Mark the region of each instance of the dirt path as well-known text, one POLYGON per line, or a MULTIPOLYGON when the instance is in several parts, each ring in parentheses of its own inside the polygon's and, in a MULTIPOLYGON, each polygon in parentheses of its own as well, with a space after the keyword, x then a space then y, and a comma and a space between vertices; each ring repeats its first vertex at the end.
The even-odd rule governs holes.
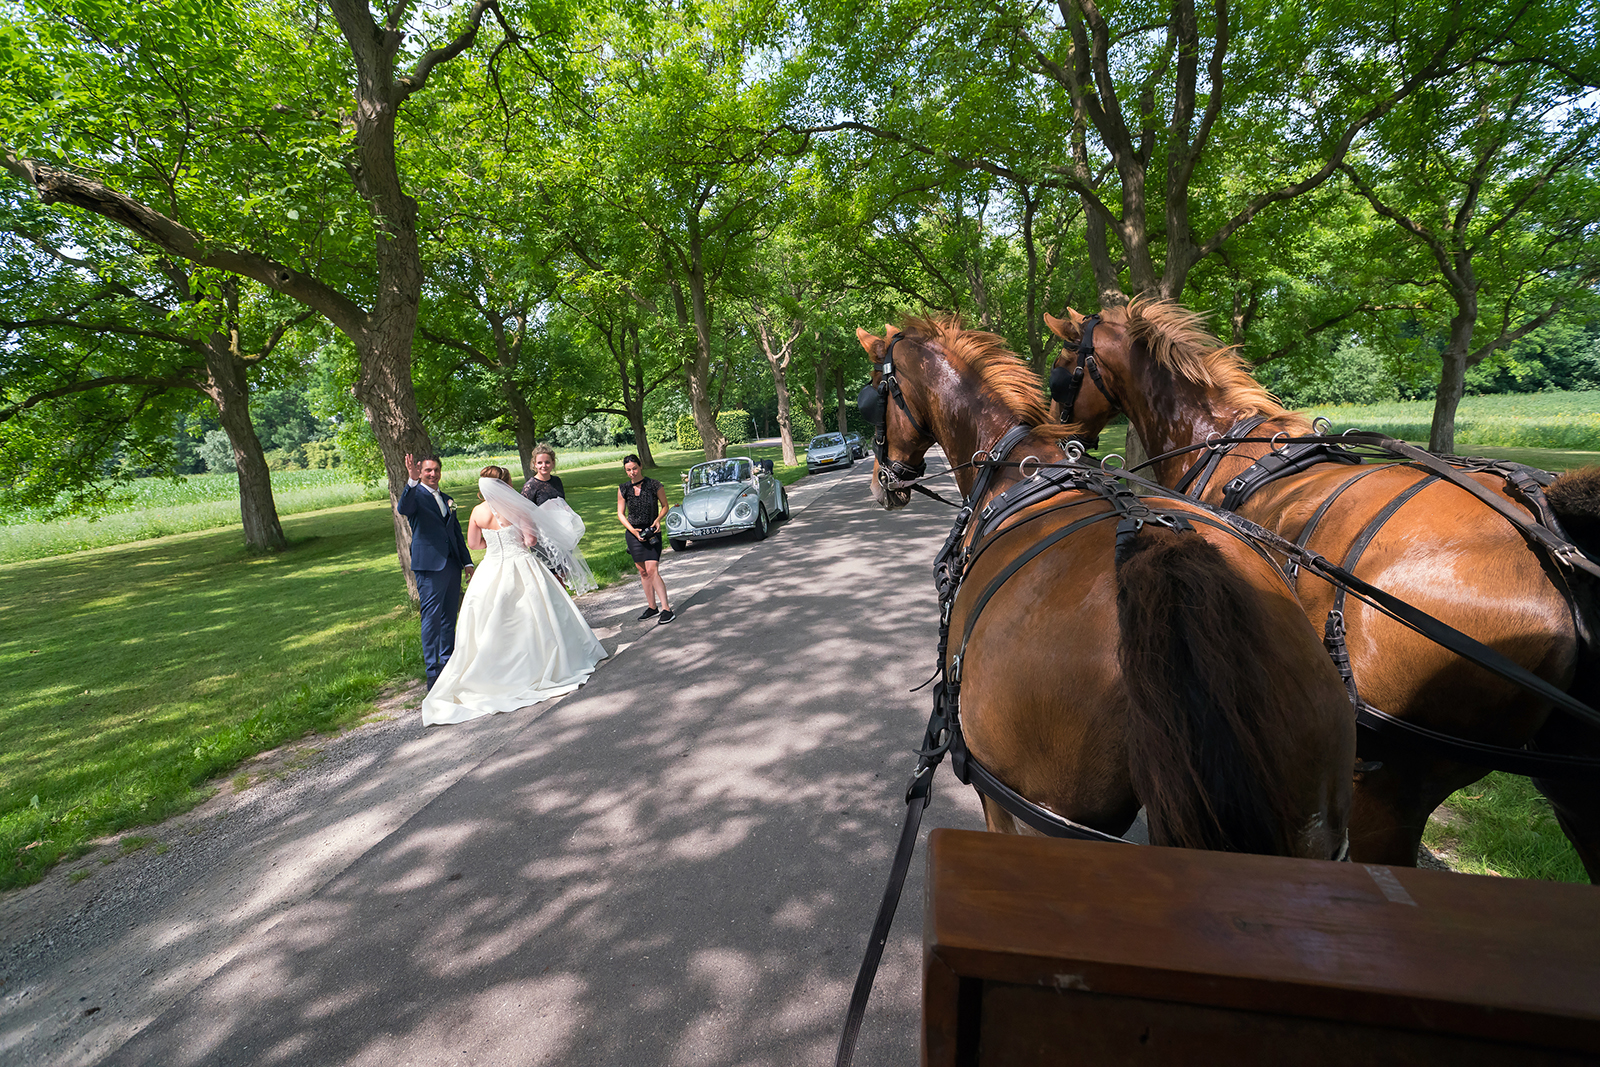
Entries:
MULTIPOLYGON (((59 866, 38 884, 0 896, 0 1064, 39 1067, 94 1064, 237 956, 249 945, 528 725, 562 701, 476 722, 472 731, 424 730, 416 712, 424 692, 420 681, 382 696, 376 714, 336 737, 307 739, 257 756, 221 782, 213 798, 184 815, 107 839, 93 853, 59 866)), ((635 581, 583 596, 579 604, 612 656, 599 670, 615 669, 617 658, 656 624, 635 621, 643 599, 635 581)), ((742 539, 668 557, 661 568, 675 604, 682 604, 755 545, 742 539)), ((838 482, 811 478, 790 489, 791 506, 797 513, 838 482)))

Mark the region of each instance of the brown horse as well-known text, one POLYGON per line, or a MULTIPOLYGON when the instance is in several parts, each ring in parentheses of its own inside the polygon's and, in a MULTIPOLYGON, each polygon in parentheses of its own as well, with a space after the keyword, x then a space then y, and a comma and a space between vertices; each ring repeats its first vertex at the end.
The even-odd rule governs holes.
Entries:
MULTIPOLYGON (((948 677, 959 655, 960 721, 969 753, 1012 790, 1068 819, 1120 836, 1145 806, 1152 843, 1329 858, 1344 849, 1354 754, 1353 714, 1341 682, 1280 573, 1248 545, 1198 518, 1200 510, 1180 503, 1171 512, 1195 519, 1193 532, 1178 532, 1150 521, 1118 550, 1119 513, 1104 493, 1079 489, 1058 493, 1015 513, 967 547, 970 564, 951 608, 948 677), (1021 560, 1013 580, 996 580, 1021 560)), ((956 321, 912 320, 880 338, 860 329, 857 336, 876 363, 873 385, 883 384, 886 351, 899 396, 884 409, 883 463, 875 465, 873 497, 886 508, 903 507, 911 495, 881 474, 916 467, 935 442, 951 457, 971 457, 1019 425, 1030 429, 1009 454, 1024 467, 997 465, 975 509, 1036 477, 1035 463, 1063 460, 1061 427, 1053 425, 1036 376, 993 335, 962 329, 956 321)), ((983 805, 989 829, 1018 832, 1012 816, 986 796, 983 805)), ((979 474, 969 466, 956 474, 964 496, 971 493, 979 474)))
MULTIPOLYGON (((1547 681, 1593 704, 1600 691, 1600 666, 1582 644, 1572 586, 1501 516, 1461 488, 1411 465, 1319 463, 1275 480, 1234 506, 1240 514, 1347 567, 1364 579, 1491 647, 1547 681)), ((1074 400, 1072 431, 1096 434, 1121 408, 1152 456, 1208 443, 1213 445, 1155 462, 1154 480, 1178 487, 1192 467, 1221 455, 1199 496, 1223 504, 1228 484, 1276 446, 1264 442, 1220 448, 1217 438, 1258 417, 1265 420, 1237 437, 1268 438, 1310 434, 1311 424, 1285 409, 1248 374, 1242 360, 1207 332, 1197 316, 1169 302, 1139 302, 1102 312, 1091 334, 1093 360, 1074 400)), ((1341 606, 1355 681, 1363 701, 1399 719, 1471 742, 1600 757, 1600 731, 1549 709, 1548 702, 1456 655, 1352 598, 1341 606)), ((1363 773, 1358 774, 1351 829, 1352 858, 1394 865, 1413 865, 1428 816, 1450 793, 1482 777, 1485 769, 1432 755, 1399 740, 1362 738, 1363 773)), ((1591 876, 1600 882, 1600 775, 1583 779, 1538 781, 1591 876)), ((1574 531, 1597 521, 1596 472, 1558 480, 1547 494, 1557 513, 1574 531)), ((1320 625, 1336 602, 1334 588, 1302 570, 1297 585, 1309 619, 1320 625)), ((1081 339, 1085 317, 1069 309, 1066 321, 1046 316, 1050 329, 1073 346, 1081 339)), ((1499 476, 1476 474, 1479 484, 1519 506, 1499 476)), ((1069 345, 1057 362, 1058 374, 1076 370, 1079 354, 1069 345)))

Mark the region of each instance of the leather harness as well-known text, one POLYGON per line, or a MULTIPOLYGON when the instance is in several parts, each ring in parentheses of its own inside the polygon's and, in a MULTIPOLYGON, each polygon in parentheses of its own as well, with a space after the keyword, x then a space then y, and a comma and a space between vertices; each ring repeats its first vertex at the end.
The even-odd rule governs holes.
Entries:
MULTIPOLYGON (((1401 464, 1422 469, 1424 476, 1394 497, 1369 521, 1348 549, 1341 569, 1351 576, 1363 553, 1384 526, 1413 496, 1442 479, 1476 496, 1507 519, 1551 565, 1547 569, 1566 597, 1581 647, 1594 656, 1600 649, 1592 618, 1568 574, 1575 569, 1600 578, 1600 565, 1569 539, 1541 490, 1555 479, 1553 474, 1513 462, 1430 454, 1385 435, 1361 432, 1329 436, 1253 438, 1249 435, 1268 420, 1264 415, 1242 420, 1205 443, 1150 458, 1142 467, 1202 447, 1208 452, 1173 487, 1178 492, 1200 501, 1223 458, 1238 444, 1268 442, 1274 447, 1226 485, 1222 508, 1232 513, 1270 482, 1330 462, 1364 466, 1321 502, 1294 540, 1295 547, 1305 549, 1317 527, 1342 494, 1360 480, 1391 465, 1368 465, 1348 445, 1368 445, 1401 457, 1401 464), (1533 516, 1532 520, 1470 478, 1468 473, 1492 473, 1500 476, 1533 516)), ((1336 580, 1335 603, 1325 622, 1324 642, 1347 687, 1355 707, 1358 728, 1364 735, 1397 739, 1426 752, 1466 764, 1540 778, 1560 779, 1584 777, 1600 772, 1600 759, 1515 749, 1456 738, 1389 715, 1360 699, 1345 643, 1344 606, 1351 585, 1336 580)), ((1077 351, 1079 368, 1068 378, 1059 366, 1052 371, 1052 394, 1062 405, 1063 421, 1070 422, 1085 363, 1093 360, 1092 328, 1097 315, 1085 321, 1077 351)), ((1291 584, 1298 580, 1299 561, 1288 554, 1282 567, 1291 584)), ((1121 410, 1095 368, 1091 376, 1111 404, 1121 410)))

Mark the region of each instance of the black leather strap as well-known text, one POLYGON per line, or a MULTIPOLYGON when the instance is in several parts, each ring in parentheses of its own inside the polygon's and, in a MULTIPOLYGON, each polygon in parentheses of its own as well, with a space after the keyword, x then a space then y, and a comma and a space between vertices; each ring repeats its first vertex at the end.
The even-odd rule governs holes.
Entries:
POLYGON ((1408 746, 1442 758, 1469 765, 1542 779, 1563 780, 1590 778, 1600 774, 1600 758, 1547 753, 1490 745, 1454 737, 1389 715, 1362 702, 1357 709, 1357 726, 1377 736, 1398 739, 1408 746))
POLYGON ((1304 471, 1323 463, 1358 464, 1362 462, 1360 457, 1336 445, 1312 442, 1288 445, 1260 456, 1245 471, 1229 482, 1225 489, 1222 505, 1225 510, 1237 510, 1252 496, 1273 481, 1304 471))
POLYGON ((992 800, 1014 817, 1045 836, 1123 844, 1132 844, 1125 839, 1066 818, 1027 799, 1009 787, 972 756, 965 746, 964 739, 958 732, 951 746, 952 768, 960 781, 973 787, 981 794, 992 800))
POLYGON ((1203 497, 1210 479, 1223 458, 1253 430, 1268 420, 1266 416, 1255 416, 1234 424, 1225 434, 1201 447, 1208 448, 1208 455, 1195 463, 1180 479, 1174 487, 1178 493, 1198 499, 1203 497))
MULTIPOLYGON (((1440 480, 1437 476, 1428 475, 1404 490, 1389 502, 1367 525, 1351 544, 1342 565, 1346 572, 1353 572, 1365 550, 1390 518, 1399 511, 1401 507, 1428 486, 1440 480)), ((1333 609, 1342 613, 1348 589, 1341 585, 1336 591, 1333 609)))

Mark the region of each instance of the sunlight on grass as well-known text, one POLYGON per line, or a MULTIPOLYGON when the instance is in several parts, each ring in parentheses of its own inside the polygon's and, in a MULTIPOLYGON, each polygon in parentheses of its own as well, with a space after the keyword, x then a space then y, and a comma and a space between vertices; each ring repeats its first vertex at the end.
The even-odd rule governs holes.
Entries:
POLYGON ((1428 823, 1423 840, 1430 849, 1448 855, 1455 868, 1470 873, 1545 880, 1588 882, 1588 877, 1577 854, 1563 834, 1548 803, 1528 779, 1497 772, 1451 796, 1428 823))
MULTIPOLYGON (((1600 391, 1584 391, 1463 397, 1455 421, 1457 452, 1503 458, 1486 451, 1494 449, 1524 449, 1558 457, 1562 452, 1575 450, 1590 453, 1589 458, 1567 457, 1559 469, 1596 462, 1600 452, 1600 391)), ((1433 400, 1358 405, 1326 405, 1305 409, 1308 416, 1323 415, 1332 422, 1336 433, 1352 427, 1384 433, 1407 441, 1427 442, 1432 424, 1433 400)), ((1541 465, 1532 460, 1518 458, 1520 462, 1541 465)))
MULTIPOLYGON (((417 679, 423 674, 417 620, 396 560, 391 512, 386 498, 287 518, 288 550, 260 557, 245 552, 237 528, 197 532, 25 562, 0 564, 0 669, 10 684, 10 701, 0 708, 0 851, 0 888, 30 883, 59 861, 82 853, 93 839, 131 827, 154 824, 195 804, 218 776, 233 775, 248 757, 313 732, 329 732, 372 718, 374 700, 385 686, 417 679)), ((572 502, 589 526, 582 547, 601 581, 633 576, 615 513, 620 464, 609 461, 586 470, 561 470, 572 502)), ((679 473, 702 455, 682 452, 652 472, 678 500, 679 473)), ((476 502, 475 466, 465 480, 444 484, 464 509, 476 502)), ((779 471, 786 482, 805 473, 798 467, 779 471)))

